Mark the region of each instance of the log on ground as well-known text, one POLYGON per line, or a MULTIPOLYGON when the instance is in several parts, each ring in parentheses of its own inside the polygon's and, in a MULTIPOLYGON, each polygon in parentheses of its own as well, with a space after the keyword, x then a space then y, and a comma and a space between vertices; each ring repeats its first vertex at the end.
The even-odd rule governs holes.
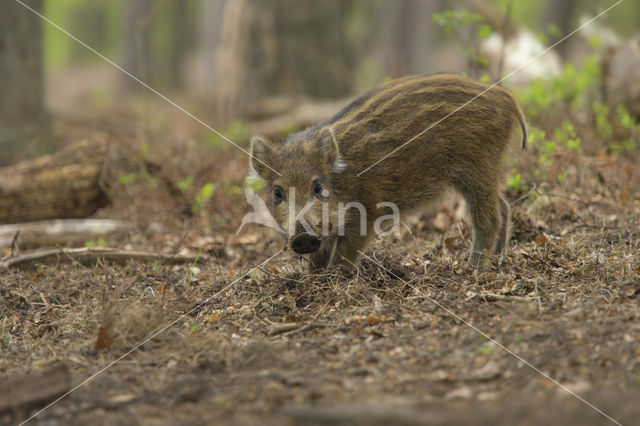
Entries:
POLYGON ((133 224, 121 221, 105 219, 56 219, 50 220, 16 224, 0 225, 0 247, 11 247, 15 244, 20 250, 43 247, 72 246, 103 238, 108 239, 114 237, 123 237, 136 230, 133 224))
POLYGON ((53 154, 22 162, 0 169, 0 223, 9 223, 24 222, 58 218, 79 218, 88 216, 108 203, 108 198, 100 186, 100 179, 107 152, 107 140, 87 140, 53 154))
POLYGON ((16 414, 21 411, 31 410, 41 408, 49 402, 69 391, 71 386, 71 379, 69 371, 65 364, 61 363, 57 363, 45 371, 38 374, 32 374, 17 377, 0 379, 0 415, 7 412, 16 414))

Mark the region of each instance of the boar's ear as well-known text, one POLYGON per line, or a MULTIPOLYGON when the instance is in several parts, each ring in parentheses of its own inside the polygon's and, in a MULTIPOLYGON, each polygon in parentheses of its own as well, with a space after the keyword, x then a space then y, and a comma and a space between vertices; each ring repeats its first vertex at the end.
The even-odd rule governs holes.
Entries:
POLYGON ((328 163, 333 173, 341 173, 348 167, 347 163, 342 160, 340 153, 338 144, 332 127, 328 127, 322 134, 318 142, 320 150, 324 153, 328 163))
POLYGON ((271 167, 267 165, 267 157, 271 156, 272 150, 268 143, 259 137, 253 137, 250 144, 250 166, 252 174, 258 177, 265 178, 268 171, 271 167))

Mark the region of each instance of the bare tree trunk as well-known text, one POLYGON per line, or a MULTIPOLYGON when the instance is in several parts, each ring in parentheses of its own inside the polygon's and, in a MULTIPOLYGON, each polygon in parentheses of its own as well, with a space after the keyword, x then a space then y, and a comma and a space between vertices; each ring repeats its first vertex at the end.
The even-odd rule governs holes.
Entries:
POLYGON ((189 4, 183 0, 172 0, 172 25, 173 33, 169 66, 170 70, 169 78, 172 89, 182 89, 184 81, 182 73, 182 69, 189 45, 190 37, 188 8, 189 4))
MULTIPOLYGON (((554 25, 560 30, 560 34, 551 37, 549 41, 550 45, 556 42, 561 38, 569 33, 572 29, 572 17, 576 4, 576 0, 564 0, 560 1, 554 0, 550 0, 547 4, 544 16, 543 28, 547 29, 550 25, 554 25)), ((558 45, 556 49, 563 58, 565 58, 569 50, 570 44, 569 40, 558 45)))
POLYGON ((226 0, 209 0, 202 3, 199 10, 199 15, 197 19, 197 30, 195 35, 196 41, 196 48, 194 53, 189 59, 188 67, 184 70, 189 75, 186 82, 189 86, 190 91, 209 100, 217 98, 216 90, 219 86, 217 83, 217 73, 218 67, 217 62, 221 45, 220 40, 222 31, 223 15, 226 4, 226 0))
POLYGON ((380 60, 382 74, 394 77, 410 74, 423 74, 438 71, 435 50, 438 34, 431 22, 432 15, 440 9, 440 1, 405 0, 403 1, 382 1, 378 6, 373 27, 378 29, 378 36, 374 42, 372 55, 380 60))
MULTIPOLYGON (((104 52, 109 48, 107 38, 107 23, 108 17, 106 4, 99 4, 88 2, 84 2, 77 5, 70 10, 70 21, 73 26, 71 29, 81 40, 100 52, 104 52)), ((94 54, 86 49, 72 49, 70 52, 70 62, 79 62, 89 57, 93 57, 94 54)))
POLYGON ((240 115, 248 99, 255 96, 246 76, 249 65, 247 55, 248 43, 248 33, 251 29, 250 6, 248 0, 233 0, 225 3, 222 15, 222 24, 219 45, 215 62, 215 77, 216 109, 221 120, 225 121, 234 116, 240 115))
MULTIPOLYGON (((26 156, 31 151, 50 151, 54 146, 39 146, 35 150, 33 138, 46 133, 47 123, 43 100, 44 90, 43 79, 41 18, 15 1, 3 2, 0 14, 0 165, 4 165, 18 158, 26 156)), ((42 0, 27 1, 28 5, 38 11, 42 10, 42 0)))
MULTIPOLYGON (((125 21, 125 35, 123 41, 123 68, 141 80, 147 82, 150 75, 151 60, 150 43, 150 28, 153 0, 136 0, 127 2, 125 21)), ((140 89, 140 85, 127 76, 123 75, 122 82, 124 88, 128 90, 136 89, 140 89)))
POLYGON ((274 34, 277 45, 277 68, 273 81, 272 94, 286 92, 317 98, 332 99, 343 97, 349 93, 353 85, 353 76, 350 69, 350 59, 344 33, 344 19, 350 2, 342 0, 335 0, 319 2, 315 0, 279 0, 274 2, 272 8, 274 15, 274 34))
POLYGON ((349 64, 350 57, 344 35, 344 15, 351 2, 336 0, 321 2, 310 0, 277 0, 266 2, 258 0, 235 0, 226 2, 223 15, 220 45, 216 62, 217 103, 219 111, 225 118, 252 115, 260 100, 270 96, 283 96, 298 98, 307 96, 327 99, 344 97, 353 89, 353 77, 349 64))

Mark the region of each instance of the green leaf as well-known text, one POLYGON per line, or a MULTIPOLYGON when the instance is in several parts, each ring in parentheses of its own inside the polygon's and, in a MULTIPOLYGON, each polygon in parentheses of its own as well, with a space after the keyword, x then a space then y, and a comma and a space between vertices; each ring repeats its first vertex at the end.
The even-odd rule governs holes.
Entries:
POLYGON ((477 37, 481 39, 486 39, 491 34, 492 30, 492 28, 487 24, 483 24, 478 28, 477 37))

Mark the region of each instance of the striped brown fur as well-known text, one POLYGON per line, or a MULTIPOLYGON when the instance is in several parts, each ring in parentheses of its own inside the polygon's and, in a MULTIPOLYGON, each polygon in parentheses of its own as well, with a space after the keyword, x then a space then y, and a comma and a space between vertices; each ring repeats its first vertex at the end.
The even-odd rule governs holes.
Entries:
MULTIPOLYGON (((272 186, 296 189, 296 209, 314 199, 310 189, 318 178, 331 195, 327 199, 332 213, 340 202, 360 202, 367 210, 367 236, 359 235, 359 212, 354 209, 348 211, 345 236, 330 235, 323 238, 318 250, 311 255, 311 268, 317 269, 336 264, 354 264, 373 232, 373 223, 379 216, 391 214, 389 209, 377 209, 376 204, 382 202, 394 202, 402 212, 436 200, 449 188, 457 190, 466 200, 474 231, 470 263, 479 268, 489 254, 502 252, 507 245, 509 208, 499 191, 502 174, 501 160, 517 128, 522 131, 522 148, 526 146, 527 134, 522 110, 510 93, 499 87, 491 87, 459 75, 439 74, 428 76, 411 76, 388 82, 364 94, 328 120, 306 130, 289 136, 281 143, 271 144, 256 137, 252 142, 252 169, 272 186), (367 170, 367 168, 397 149, 394 153, 367 170), (281 176, 263 165, 265 164, 280 172, 281 176), (404 146, 406 142, 420 134, 417 138, 404 146), (433 128, 421 133, 440 120, 433 128)), ((287 226, 288 203, 287 199, 271 206, 276 221, 287 226)), ((322 225, 318 220, 321 204, 317 199, 307 221, 318 231, 322 225)), ((335 214, 330 214, 331 228, 335 229, 335 214)), ((293 227, 293 240, 300 231, 300 227, 293 227)))

